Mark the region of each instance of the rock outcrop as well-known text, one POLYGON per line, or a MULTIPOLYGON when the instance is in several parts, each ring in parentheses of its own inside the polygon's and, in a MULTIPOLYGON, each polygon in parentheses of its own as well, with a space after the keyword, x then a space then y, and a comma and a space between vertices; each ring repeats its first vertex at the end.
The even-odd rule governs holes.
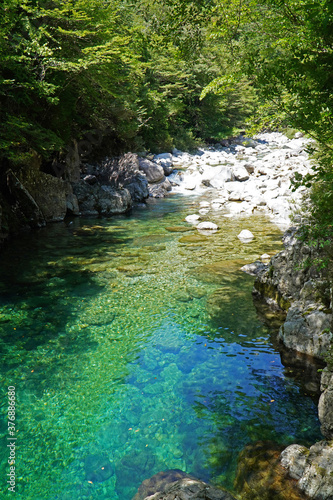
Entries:
POLYGON ((116 189, 106 184, 102 185, 98 183, 92 185, 83 180, 78 183, 74 184, 74 193, 77 197, 81 216, 82 215, 89 216, 97 216, 101 215, 106 216, 123 213, 129 210, 132 205, 132 201, 130 193, 127 189, 116 189))
POLYGON ((283 238, 285 249, 272 258, 269 264, 260 271, 255 282, 253 293, 256 299, 265 300, 271 307, 280 308, 287 311, 286 319, 279 332, 279 336, 284 345, 288 348, 323 359, 329 348, 332 338, 331 329, 332 313, 330 303, 330 283, 326 272, 320 271, 313 265, 307 265, 306 260, 314 258, 314 250, 306 245, 297 238, 296 228, 291 228, 285 234, 283 238))
POLYGON ((139 160, 137 155, 132 153, 128 153, 119 158, 107 158, 101 163, 93 165, 85 165, 81 176, 81 180, 77 183, 73 184, 73 190, 78 199, 81 215, 99 215, 108 216, 126 212, 131 208, 134 202, 142 202, 149 196, 148 183, 146 178, 139 169, 139 160))
POLYGON ((237 500, 230 493, 224 490, 214 487, 187 474, 177 469, 161 472, 144 481, 139 488, 137 493, 132 500, 219 500, 237 500))
MULTIPOLYGON (((127 212, 135 202, 142 202, 149 196, 148 181, 139 169, 139 161, 137 155, 129 153, 117 159, 107 160, 102 164, 90 165, 81 165, 77 144, 75 142, 69 148, 66 156, 59 162, 53 161, 48 173, 43 171, 41 159, 37 154, 32 155, 29 163, 16 172, 8 169, 2 181, 0 192, 1 215, 0 220, 0 245, 7 236, 18 234, 23 230, 40 227, 49 222, 62 221, 68 215, 75 215, 108 216, 127 212)), ((170 182, 166 189, 171 189, 170 182)))

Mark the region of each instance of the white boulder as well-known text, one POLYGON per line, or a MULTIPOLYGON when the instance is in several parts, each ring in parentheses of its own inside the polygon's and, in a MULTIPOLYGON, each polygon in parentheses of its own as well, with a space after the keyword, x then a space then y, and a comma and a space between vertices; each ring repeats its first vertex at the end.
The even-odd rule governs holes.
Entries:
POLYGON ((251 241, 254 237, 254 236, 251 231, 247 230, 242 230, 238 235, 239 240, 243 242, 247 242, 251 241))

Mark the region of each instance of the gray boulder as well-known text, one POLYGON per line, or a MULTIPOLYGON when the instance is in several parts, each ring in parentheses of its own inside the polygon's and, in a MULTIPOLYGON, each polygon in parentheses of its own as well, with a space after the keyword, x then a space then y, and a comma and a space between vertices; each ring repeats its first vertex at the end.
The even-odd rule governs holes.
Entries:
POLYGON ((139 167, 142 172, 144 172, 149 183, 156 183, 161 181, 164 180, 164 172, 163 167, 162 167, 156 163, 149 160, 148 159, 140 158, 139 161, 139 167))
POLYGON ((245 181, 249 179, 249 175, 248 170, 244 167, 240 165, 236 165, 233 170, 234 178, 236 181, 241 181, 241 182, 245 181))
POLYGON ((170 470, 161 472, 144 481, 139 488, 137 493, 132 500, 235 500, 235 497, 226 491, 212 486, 189 475, 179 470, 170 470))
POLYGON ((123 185, 130 193, 132 200, 138 202, 140 202, 149 197, 148 181, 142 174, 138 172, 125 179, 123 185))
POLYGON ((295 301, 289 308, 285 322, 280 329, 279 333, 279 337, 286 347, 309 355, 323 359, 330 346, 332 335, 330 331, 331 319, 331 314, 321 311, 319 306, 310 302, 307 309, 302 301, 295 301))
POLYGON ((156 163, 162 167, 165 175, 168 176, 173 172, 172 155, 168 153, 163 153, 165 154, 156 155, 153 160, 157 162, 156 163))
POLYGON ((167 179, 165 178, 160 182, 152 184, 149 185, 149 196, 155 198, 163 198, 166 196, 167 192, 171 191, 172 187, 171 182, 167 179))

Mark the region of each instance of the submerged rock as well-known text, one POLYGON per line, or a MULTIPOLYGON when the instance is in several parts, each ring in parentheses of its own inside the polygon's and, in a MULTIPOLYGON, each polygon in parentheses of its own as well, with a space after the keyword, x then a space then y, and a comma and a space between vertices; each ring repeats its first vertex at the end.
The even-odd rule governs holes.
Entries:
POLYGON ((226 491, 212 486, 191 476, 180 470, 175 469, 157 473, 149 479, 145 479, 139 488, 137 493, 132 500, 218 500, 235 500, 235 497, 226 491))
POLYGON ((84 467, 86 480, 92 482, 101 482, 105 481, 111 477, 114 473, 115 469, 113 464, 109 460, 106 454, 93 454, 89 455, 85 458, 84 467))
POLYGON ((188 216, 184 219, 188 222, 191 223, 196 223, 199 219, 200 221, 200 215, 196 214, 193 214, 188 216))
POLYGON ((242 500, 306 500, 307 496, 302 493, 297 487, 294 480, 288 476, 287 470, 282 467, 280 460, 281 447, 270 441, 260 441, 246 447, 239 456, 237 474, 235 482, 236 491, 240 493, 242 500))
POLYGON ((237 236, 240 241, 245 243, 251 241, 254 237, 254 236, 251 231, 247 230, 242 230, 237 236))
POLYGON ((216 224, 208 221, 204 221, 204 222, 199 223, 197 227, 198 230, 211 231, 215 231, 219 229, 219 226, 216 224))

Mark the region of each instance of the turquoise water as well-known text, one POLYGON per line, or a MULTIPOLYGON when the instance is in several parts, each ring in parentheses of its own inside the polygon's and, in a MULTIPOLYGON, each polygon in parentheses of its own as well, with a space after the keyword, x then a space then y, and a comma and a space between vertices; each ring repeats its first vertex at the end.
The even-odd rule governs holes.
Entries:
MULTIPOLYGON (((130 215, 107 219, 77 219, 53 225, 12 243, 1 256, 0 312, 1 388, 1 478, 8 473, 7 422, 7 386, 15 386, 17 399, 16 424, 16 491, 23 499, 44 500, 106 499, 131 500, 142 480, 162 470, 177 468, 232 489, 238 454, 247 443, 262 439, 270 439, 286 445, 295 442, 310 444, 320 437, 316 406, 293 379, 285 377, 272 332, 259 321, 251 297, 253 279, 238 270, 245 263, 252 262, 265 252, 273 254, 280 249, 281 232, 262 215, 229 220, 217 212, 208 218, 222 228, 213 235, 203 235, 183 220, 185 216, 198 210, 199 198, 176 196, 154 202, 130 215), (250 229, 256 237, 251 243, 241 244, 236 235, 243 229, 250 229)), ((7 484, 2 479, 0 490, 6 498, 7 484)))

